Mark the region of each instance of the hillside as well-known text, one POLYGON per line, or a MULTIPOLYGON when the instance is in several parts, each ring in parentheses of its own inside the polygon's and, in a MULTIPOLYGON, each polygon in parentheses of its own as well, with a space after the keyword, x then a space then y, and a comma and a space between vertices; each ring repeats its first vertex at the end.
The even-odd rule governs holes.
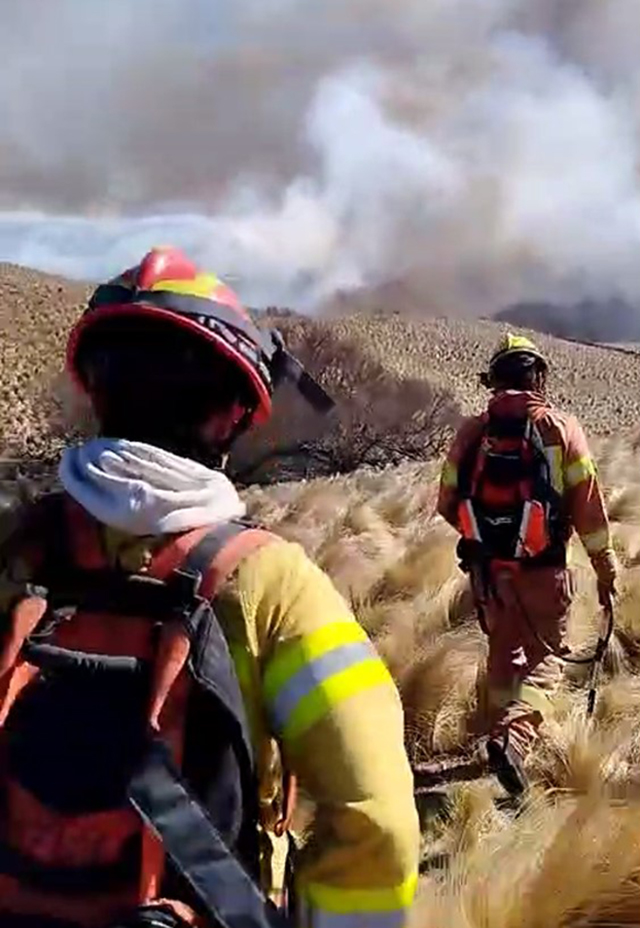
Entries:
MULTIPOLYGON (((585 722, 585 668, 569 668, 538 750, 528 763, 534 787, 517 816, 494 781, 482 778, 432 789, 418 797, 424 832, 421 888, 411 928, 616 928, 637 926, 640 907, 640 720, 640 432, 635 428, 640 400, 640 358, 582 346, 538 336, 554 367, 554 396, 582 417, 592 435, 607 498, 616 548, 622 567, 615 639, 606 659, 594 723, 585 722)), ((370 632, 397 681, 405 704, 408 748, 412 760, 456 757, 469 746, 468 726, 475 710, 477 680, 485 649, 465 579, 456 566, 454 533, 434 515, 438 464, 434 461, 249 490, 245 494, 252 516, 301 544, 328 572, 370 632)), ((25 456, 54 454, 62 434, 40 437, 49 420, 58 422, 60 387, 58 379, 67 329, 79 311, 85 287, 7 266, 0 268, 0 438, 4 452, 25 456)), ((433 378, 452 388, 465 409, 477 409, 483 394, 474 384, 501 329, 496 323, 358 315, 326 321, 334 333, 357 341, 388 369, 402 375, 433 378)), ((569 550, 577 591, 570 622, 570 645, 580 651, 592 649, 599 620, 593 575, 579 544, 569 550)), ((14 492, 13 481, 0 481, 0 494, 14 492)))
POLYGON ((58 443, 47 434, 50 418, 55 415, 56 405, 51 399, 52 387, 63 365, 65 341, 70 325, 78 315, 87 291, 86 287, 63 279, 0 263, 0 454, 13 457, 23 454, 35 457, 54 453, 58 443))
POLYGON ((586 300, 564 306, 546 302, 523 302, 508 307, 497 313, 495 318, 508 324, 530 327, 540 331, 563 337, 575 338, 602 343, 617 342, 637 342, 640 337, 640 315, 636 306, 621 299, 611 299, 602 301, 586 300))
MULTIPOLYGON (((77 317, 88 290, 83 285, 9 265, 0 265, 0 454, 6 457, 49 457, 57 452, 61 440, 60 403, 68 397, 64 382, 60 380, 66 335, 73 320, 77 317)), ((346 302, 341 315, 324 321, 335 336, 355 341, 392 373, 405 377, 426 378, 451 390, 464 412, 480 409, 485 393, 477 384, 477 373, 483 369, 504 326, 496 321, 405 317, 395 314, 349 314, 346 302)), ((614 434, 640 421, 640 357, 596 347, 583 346, 549 336, 529 332, 547 353, 552 366, 551 387, 552 399, 581 418, 587 431, 594 435, 614 434)))
MULTIPOLYGON (((507 324, 484 320, 474 321, 442 318, 408 319, 394 315, 356 315, 332 320, 334 331, 344 336, 362 341, 385 365, 406 376, 428 376, 452 389, 466 410, 477 411, 486 400, 486 393, 478 384, 477 373, 486 369, 487 361, 507 324)), ((613 434, 640 421, 640 356, 600 347, 582 345, 524 329, 513 329, 528 335, 544 350, 551 364, 550 389, 552 400, 580 417, 588 433, 600 435, 613 434)))

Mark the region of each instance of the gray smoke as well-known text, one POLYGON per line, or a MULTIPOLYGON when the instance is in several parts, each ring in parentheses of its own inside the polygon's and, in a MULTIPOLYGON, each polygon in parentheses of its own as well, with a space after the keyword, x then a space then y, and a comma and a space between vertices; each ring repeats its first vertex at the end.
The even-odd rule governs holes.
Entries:
POLYGON ((0 258, 78 277, 93 278, 117 272, 153 244, 177 243, 234 283, 247 301, 315 308, 342 290, 406 283, 429 311, 489 313, 508 303, 526 300, 569 302, 618 298, 640 304, 640 194, 638 186, 640 90, 640 3, 627 0, 289 0, 1 0, 0 11, 0 258))

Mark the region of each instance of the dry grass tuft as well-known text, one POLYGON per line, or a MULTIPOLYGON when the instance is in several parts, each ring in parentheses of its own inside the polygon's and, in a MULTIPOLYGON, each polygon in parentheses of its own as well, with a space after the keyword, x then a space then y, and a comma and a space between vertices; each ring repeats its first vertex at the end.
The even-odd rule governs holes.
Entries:
MULTIPOLYGON (((610 507, 621 570, 616 635, 604 665, 594 721, 585 721, 587 667, 570 667, 528 768, 533 783, 527 807, 519 814, 495 806, 501 790, 490 780, 452 787, 420 800, 425 815, 423 851, 426 871, 412 921, 416 928, 578 928, 640 925, 640 831, 637 826, 640 800, 640 449, 635 439, 616 438, 596 445, 601 475, 610 507)), ((469 743, 475 715, 478 677, 485 651, 465 578, 455 565, 455 535, 434 515, 436 466, 403 465, 383 472, 360 471, 348 477, 250 490, 246 496, 253 514, 304 545, 332 575, 372 635, 398 683, 406 708, 408 749, 414 760, 461 752, 469 743)), ((578 542, 569 550, 576 591, 568 630, 572 648, 585 653, 592 651, 601 620, 591 568, 578 542)))
POLYGON ((459 928, 549 928, 556 925, 576 927, 638 925, 638 866, 640 859, 640 831, 637 827, 638 804, 610 801, 596 791, 569 798, 546 794, 535 800, 516 820, 489 818, 489 828, 483 833, 482 824, 488 820, 481 813, 462 820, 460 851, 444 879, 427 878, 423 883, 411 925, 416 926, 444 925, 459 928), (472 842, 465 843, 470 822, 474 825, 472 842))

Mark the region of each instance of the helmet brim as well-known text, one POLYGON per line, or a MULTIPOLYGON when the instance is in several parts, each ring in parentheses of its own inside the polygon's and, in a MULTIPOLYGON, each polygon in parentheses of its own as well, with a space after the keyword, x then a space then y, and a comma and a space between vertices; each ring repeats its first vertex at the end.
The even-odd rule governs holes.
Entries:
POLYGON ((548 370, 548 360, 538 351, 533 349, 518 347, 513 347, 497 352, 491 359, 489 365, 489 372, 505 359, 519 355, 524 355, 532 358, 540 363, 545 371, 548 370))
POLYGON ((76 324, 70 334, 67 347, 66 360, 67 368, 74 382, 82 392, 86 393, 87 389, 78 366, 78 356, 82 338, 93 326, 106 320, 117 318, 135 318, 162 319, 177 327, 195 334, 199 339, 208 341, 214 350, 235 364, 245 375, 256 396, 256 406, 252 416, 251 425, 258 425, 267 421, 270 417, 272 409, 272 400, 269 390, 249 361, 236 349, 213 331, 204 327, 196 320, 171 311, 142 303, 104 305, 85 314, 76 324))

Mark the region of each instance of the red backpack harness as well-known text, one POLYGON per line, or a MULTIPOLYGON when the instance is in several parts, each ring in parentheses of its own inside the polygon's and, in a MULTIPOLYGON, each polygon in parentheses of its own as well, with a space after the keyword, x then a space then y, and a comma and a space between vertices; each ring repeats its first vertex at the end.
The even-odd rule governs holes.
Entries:
MULTIPOLYGON (((0 921, 10 926, 12 915, 54 919, 87 928, 103 928, 141 906, 159 901, 168 882, 181 888, 171 907, 190 921, 255 926, 274 924, 275 913, 255 885, 255 784, 252 751, 241 695, 226 642, 210 603, 243 557, 274 539, 268 532, 239 523, 199 529, 174 537, 156 552, 143 576, 110 570, 102 549, 98 523, 66 496, 55 507, 68 528, 53 538, 54 570, 43 562, 36 572, 44 587, 31 587, 13 608, 0 653, 0 921), (215 740, 217 730, 226 733, 219 757, 200 767, 214 770, 213 781, 196 796, 189 775, 188 707, 196 696, 215 709, 215 728, 204 736, 215 740), (224 800, 205 811, 206 796, 217 791, 224 800), (93 772, 85 777, 66 762, 69 756, 93 772), (243 866, 237 860, 243 839, 248 848, 243 866), (102 793, 91 796, 93 782, 102 780, 102 793), (254 809, 247 817, 242 805, 254 809)), ((203 738, 200 753, 209 750, 203 738)))
POLYGON ((458 510, 460 529, 472 557, 472 546, 478 558, 511 565, 540 563, 545 557, 557 558, 562 548, 561 498, 553 486, 550 466, 539 429, 529 415, 494 415, 490 412, 478 442, 472 448, 461 468, 460 485, 461 498, 458 510))

